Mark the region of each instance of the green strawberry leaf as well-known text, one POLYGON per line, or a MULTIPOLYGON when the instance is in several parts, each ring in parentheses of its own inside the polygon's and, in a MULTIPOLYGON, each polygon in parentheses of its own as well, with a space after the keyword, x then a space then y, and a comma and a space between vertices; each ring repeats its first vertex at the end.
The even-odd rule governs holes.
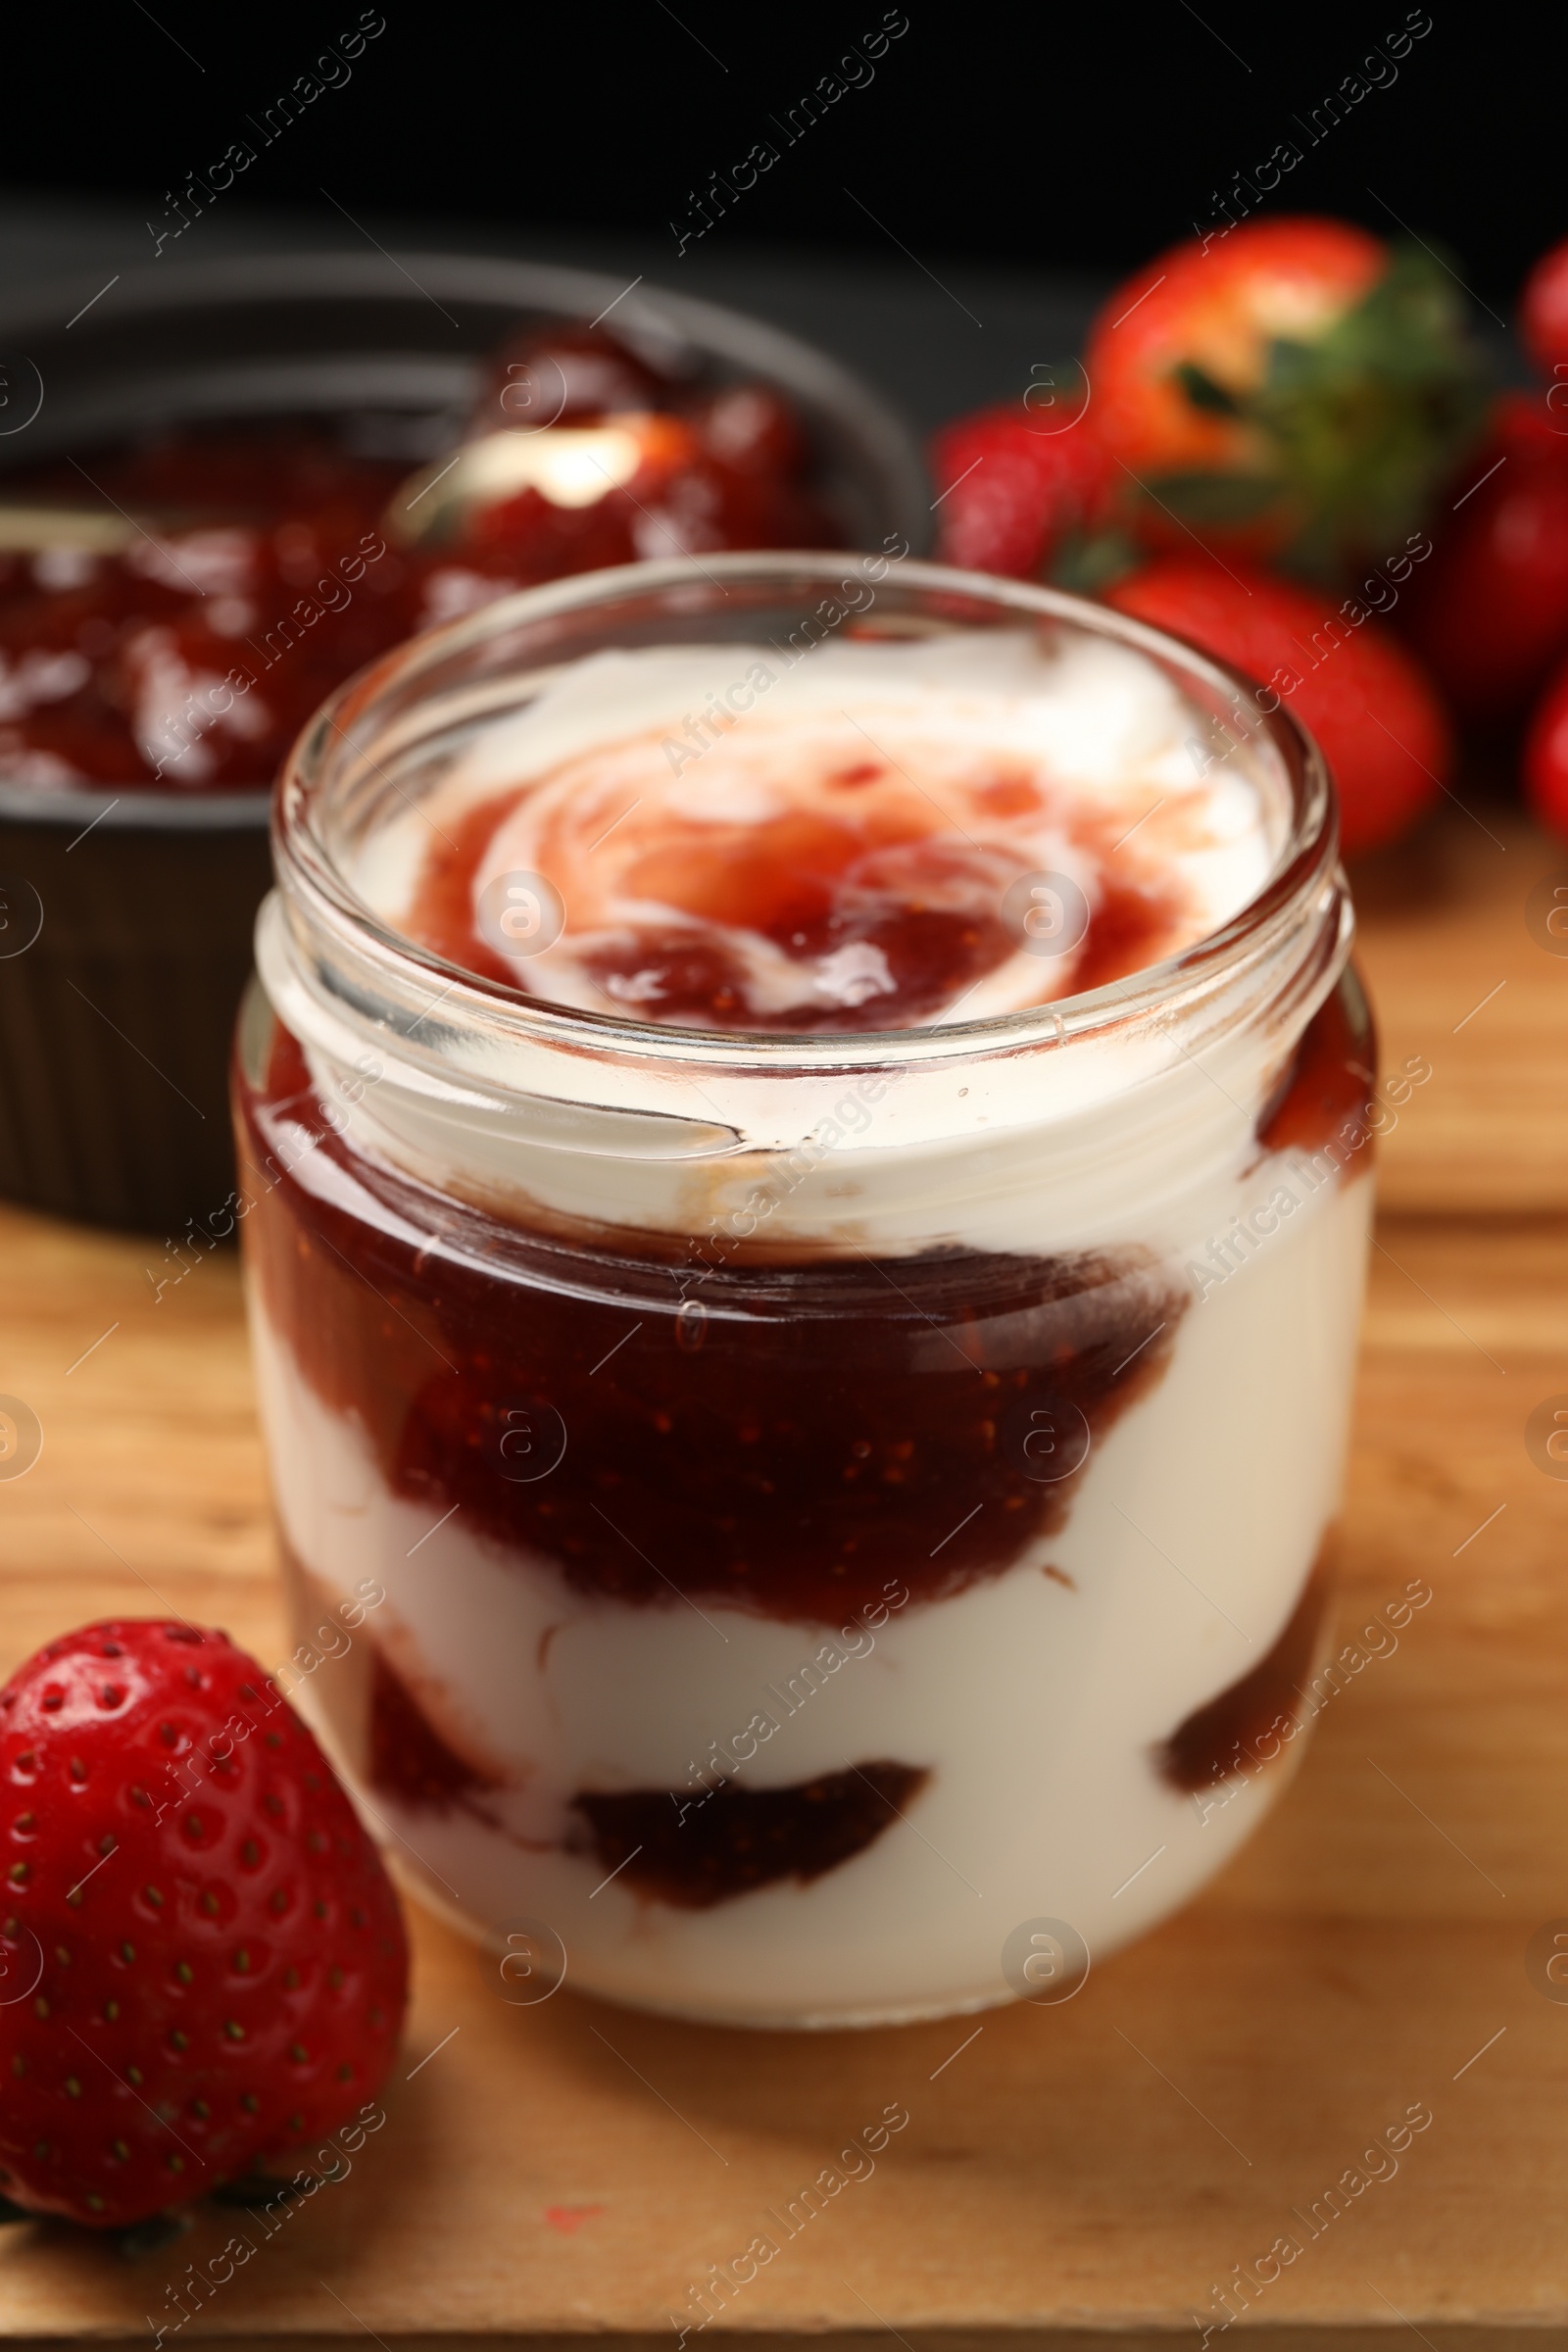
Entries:
POLYGON ((1172 372, 1192 405, 1202 412, 1235 416, 1241 415, 1241 405, 1236 396, 1204 370, 1190 361, 1183 361, 1172 372))
POLYGON ((1280 504, 1282 484, 1274 474, 1195 470, 1165 473, 1155 477, 1156 486, 1146 489, 1146 495, 1181 521, 1194 525, 1244 525, 1261 517, 1280 504))
POLYGON ((1075 530, 1066 534, 1052 554, 1046 575, 1050 585, 1092 598, 1146 561, 1146 553, 1128 533, 1111 527, 1089 531, 1075 530))
POLYGON ((1331 584, 1401 551, 1485 421, 1490 389, 1483 358, 1470 336, 1458 288, 1439 258, 1411 242, 1392 247, 1389 268, 1365 296, 1311 341, 1280 337, 1270 347, 1263 382, 1251 393, 1234 397, 1190 364, 1176 371, 1189 400, 1214 414, 1228 408, 1251 428, 1260 457, 1247 473, 1176 473, 1154 477, 1147 492, 1195 529, 1244 526, 1274 512, 1292 519, 1290 538, 1273 560, 1304 576, 1331 584))

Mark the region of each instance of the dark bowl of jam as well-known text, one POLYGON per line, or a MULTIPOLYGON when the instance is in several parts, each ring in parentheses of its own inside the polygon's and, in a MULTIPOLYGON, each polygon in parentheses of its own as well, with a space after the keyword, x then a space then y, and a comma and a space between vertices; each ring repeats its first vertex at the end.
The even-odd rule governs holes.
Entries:
POLYGON ((71 286, 10 306, 0 318, 14 429, 0 432, 0 1195, 94 1222, 175 1235, 220 1216, 233 1177, 225 1097, 229 1037, 251 960, 251 922, 270 881, 267 824, 271 777, 306 719, 338 684, 406 637, 520 586, 658 555, 751 547, 922 545, 929 498, 915 441, 871 392, 825 355, 763 323, 703 302, 576 270, 468 257, 311 254, 124 275, 83 315, 71 286), (637 468, 594 496, 556 496, 548 470, 464 527, 417 534, 422 482, 435 516, 446 456, 485 429, 560 438, 601 419, 640 433, 637 468))

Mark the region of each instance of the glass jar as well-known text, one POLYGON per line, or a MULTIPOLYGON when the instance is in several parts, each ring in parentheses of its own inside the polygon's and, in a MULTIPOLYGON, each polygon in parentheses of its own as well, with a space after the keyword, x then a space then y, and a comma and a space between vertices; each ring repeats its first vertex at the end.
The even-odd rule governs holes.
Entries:
POLYGON ((1076 1990, 1091 1962, 1181 1904, 1248 1836, 1302 1748, 1326 1609, 1324 1559, 1341 1482, 1371 1188, 1371 1052, 1327 777, 1315 748, 1222 668, 1111 612, 1044 590, 885 558, 735 556, 579 577, 516 597, 395 653, 325 706, 281 779, 273 827, 277 888, 264 909, 236 1067, 243 1225, 263 1413, 308 1708, 416 1892, 509 1960, 521 1998, 567 1981, 609 1998, 734 2025, 881 2024, 1076 1990), (896 640, 1005 628, 1133 647, 1173 682, 1191 714, 1194 758, 1230 760, 1256 796, 1274 858, 1266 883, 1234 919, 1167 962, 1053 1005, 924 1029, 802 1036, 687 1030, 560 1008, 442 961, 373 913, 368 879, 390 825, 425 808, 466 746, 604 647, 768 643, 793 660, 843 628, 896 640))

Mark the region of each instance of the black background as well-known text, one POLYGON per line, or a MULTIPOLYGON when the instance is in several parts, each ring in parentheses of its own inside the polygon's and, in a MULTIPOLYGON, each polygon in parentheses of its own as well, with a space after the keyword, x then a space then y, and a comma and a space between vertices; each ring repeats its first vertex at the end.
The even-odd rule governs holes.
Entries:
MULTIPOLYGON (((909 27, 877 64, 870 86, 849 91, 691 251, 706 257, 768 247, 883 261, 911 274, 1009 265, 1104 276, 1213 217, 1213 194, 1292 138, 1304 158, 1263 209, 1334 211, 1389 233, 1401 221, 1444 248, 1481 302, 1504 316, 1530 259, 1568 229, 1561 12, 1433 8, 1432 28, 1343 122, 1310 148, 1298 122, 1407 19, 1403 6, 1312 13, 1168 0, 1151 8, 962 10, 908 1, 909 27)), ((438 225, 452 243, 529 231, 609 233, 675 284, 686 270, 667 222, 689 216, 688 191, 741 159, 779 116, 883 19, 879 5, 797 12, 653 0, 623 8, 452 6, 384 0, 386 29, 221 200, 231 220, 259 206, 322 217, 350 235, 321 189, 354 216, 438 225)), ((7 27, 8 121, 0 168, 13 193, 125 197, 157 221, 166 192, 206 168, 279 94, 360 15, 356 3, 260 11, 176 0, 117 0, 92 9, 14 9, 7 27)))

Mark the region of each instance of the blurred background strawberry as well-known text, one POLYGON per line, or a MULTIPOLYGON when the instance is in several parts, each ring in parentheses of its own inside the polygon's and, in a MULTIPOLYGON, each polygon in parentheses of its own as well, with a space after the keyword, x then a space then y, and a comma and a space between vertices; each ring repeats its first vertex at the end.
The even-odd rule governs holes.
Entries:
POLYGON ((1283 707, 1316 739, 1334 771, 1342 807, 1342 845, 1348 855, 1370 850, 1396 839, 1441 796, 1451 761, 1450 726, 1433 687, 1395 635, 1370 616, 1352 629, 1335 598, 1256 568, 1236 569, 1204 557, 1160 558, 1121 579, 1106 595, 1114 608, 1196 644, 1255 681, 1263 693, 1260 711, 1283 707))
POLYGON ((1393 843, 1442 798, 1463 757, 1484 777, 1522 772, 1535 812, 1568 833, 1568 240, 1534 268, 1521 296, 1518 339, 1545 384, 1494 394, 1457 278, 1435 253, 1328 218, 1252 219, 1170 248, 1123 282, 1099 310, 1085 347, 1086 396, 1070 428, 1047 431, 1025 398, 955 420, 931 444, 943 560, 1095 594, 1196 644, 1269 687, 1320 740, 1337 774, 1348 852, 1393 843))

